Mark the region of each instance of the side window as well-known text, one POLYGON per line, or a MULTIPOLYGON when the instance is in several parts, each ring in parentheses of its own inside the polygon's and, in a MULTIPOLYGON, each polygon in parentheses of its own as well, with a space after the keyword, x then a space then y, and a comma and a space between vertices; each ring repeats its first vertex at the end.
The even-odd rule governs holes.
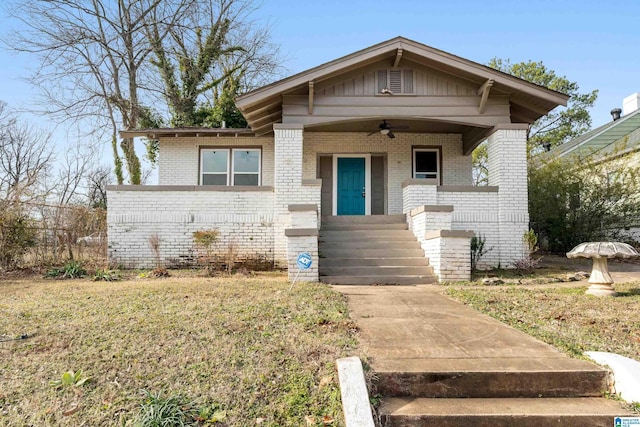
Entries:
POLYGON ((201 185, 228 185, 229 176, 228 172, 229 158, 229 150, 225 149, 203 149, 201 152, 201 185))
POLYGON ((413 177, 417 179, 435 179, 439 180, 440 173, 439 168, 439 151, 436 149, 414 149, 413 153, 414 153, 413 163, 414 167, 413 173, 413 177))
POLYGON ((250 185, 255 186, 260 185, 260 149, 233 149, 233 181, 232 185, 250 185))
POLYGON ((241 185, 256 186, 260 185, 261 165, 261 150, 256 148, 244 149, 208 149, 201 149, 200 160, 200 168, 201 172, 200 181, 200 185, 241 185))

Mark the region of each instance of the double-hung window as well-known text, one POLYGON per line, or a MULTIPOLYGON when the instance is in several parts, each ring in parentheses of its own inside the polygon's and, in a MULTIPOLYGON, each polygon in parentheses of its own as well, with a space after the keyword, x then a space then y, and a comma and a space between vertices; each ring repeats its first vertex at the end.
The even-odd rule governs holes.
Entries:
POLYGON ((205 185, 239 185, 256 186, 260 185, 261 165, 261 150, 254 148, 223 149, 213 148, 201 149, 200 169, 201 171, 200 184, 205 185))
POLYGON ((439 182, 440 181, 439 160, 439 149, 413 149, 413 177, 417 179, 435 179, 439 182))

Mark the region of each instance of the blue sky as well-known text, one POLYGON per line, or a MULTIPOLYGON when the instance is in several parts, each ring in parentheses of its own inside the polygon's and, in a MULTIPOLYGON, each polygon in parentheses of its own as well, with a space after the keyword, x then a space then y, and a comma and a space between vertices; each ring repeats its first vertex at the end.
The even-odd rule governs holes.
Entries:
MULTIPOLYGON (((293 74, 400 35, 479 63, 485 63, 494 57, 509 58, 513 63, 528 60, 543 61, 547 67, 577 82, 583 92, 599 89, 598 101, 591 113, 594 127, 611 120, 609 112, 613 107, 621 107, 623 98, 640 90, 640 0, 621 0, 610 2, 599 0, 484 0, 414 1, 408 0, 322 0, 264 0, 254 17, 271 23, 273 38, 288 59, 284 65, 293 74)), ((16 108, 28 108, 33 105, 35 91, 19 79, 35 66, 28 59, 0 50, 0 98, 16 108)), ((37 120, 49 129, 55 125, 43 118, 37 120)), ((3 19, 2 32, 12 24, 3 19)))

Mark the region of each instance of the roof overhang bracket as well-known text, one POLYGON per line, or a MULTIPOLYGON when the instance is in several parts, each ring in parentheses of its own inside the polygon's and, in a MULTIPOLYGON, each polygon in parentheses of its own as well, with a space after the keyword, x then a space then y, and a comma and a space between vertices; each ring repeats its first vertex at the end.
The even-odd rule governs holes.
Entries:
POLYGON ((494 83, 494 79, 489 79, 478 89, 477 94, 482 96, 481 98, 478 110, 478 114, 483 114, 485 110, 490 91, 490 90, 494 83))
POLYGON ((402 57, 403 51, 403 49, 402 48, 398 48, 396 54, 395 59, 393 64, 393 68, 397 68, 399 65, 402 57))
POLYGON ((314 96, 314 82, 315 81, 311 80, 308 83, 308 113, 309 115, 313 115, 313 110, 314 104, 313 106, 314 96))

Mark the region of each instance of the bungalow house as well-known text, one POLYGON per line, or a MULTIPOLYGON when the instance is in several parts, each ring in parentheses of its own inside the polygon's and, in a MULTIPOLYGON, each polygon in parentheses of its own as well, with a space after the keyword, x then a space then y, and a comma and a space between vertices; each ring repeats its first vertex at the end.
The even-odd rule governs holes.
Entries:
MULTIPOLYGON (((587 162, 606 162, 621 158, 625 165, 640 166, 640 93, 634 93, 623 99, 622 109, 616 108, 611 111, 612 117, 611 121, 547 152, 541 155, 543 161, 558 158, 564 159, 576 164, 587 162)), ((629 240, 640 242, 640 218, 630 218, 621 234, 629 240)))
MULTIPOLYGON (((411 40, 399 36, 247 93, 236 100, 251 129, 158 129, 123 131, 122 136, 143 136, 159 140, 159 186, 109 186, 108 191, 108 255, 111 262, 133 267, 152 266, 155 258, 147 240, 154 234, 160 238, 159 254, 164 263, 192 262, 194 255, 193 231, 217 228, 220 232, 219 253, 232 248, 238 257, 265 258, 297 275, 296 259, 302 251, 312 256, 311 268, 299 272, 302 280, 356 283, 410 283, 405 275, 384 258, 407 256, 407 265, 429 266, 440 281, 461 280, 469 277, 470 237, 481 234, 490 250, 483 259, 486 264, 507 266, 526 254, 521 236, 528 229, 526 133, 529 124, 559 105, 566 105, 567 96, 411 40), (472 150, 487 138, 489 149, 490 186, 472 186, 472 150), (328 260, 332 256, 356 261, 342 265, 342 279, 330 278, 328 260), (356 267, 365 280, 344 271, 356 267), (416 247, 421 261, 405 250, 416 247), (396 235, 403 228, 412 241, 396 235), (398 280, 387 277, 381 271, 394 272, 398 280)), ((413 281, 424 282, 427 276, 416 275, 413 281)))

